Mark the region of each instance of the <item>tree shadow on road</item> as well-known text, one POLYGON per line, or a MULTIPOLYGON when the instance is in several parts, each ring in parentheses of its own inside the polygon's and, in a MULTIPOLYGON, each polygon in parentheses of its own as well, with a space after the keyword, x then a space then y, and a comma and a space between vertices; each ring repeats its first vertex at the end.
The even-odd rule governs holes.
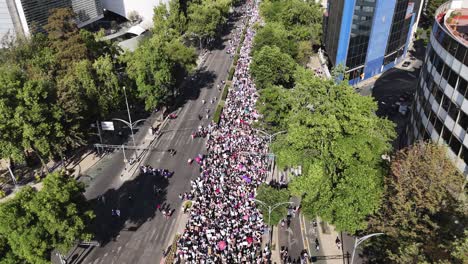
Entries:
POLYGON ((155 176, 142 173, 133 180, 125 182, 119 189, 111 189, 101 196, 90 201, 96 215, 91 228, 98 241, 104 246, 111 241, 116 239, 119 234, 123 231, 136 231, 145 222, 154 218, 156 214, 160 213, 156 205, 161 205, 164 209, 169 181, 161 176, 155 176), (155 193, 154 187, 159 188, 159 192, 155 193), (117 215, 116 210, 120 210, 120 216, 117 215))
POLYGON ((213 71, 207 71, 205 66, 200 69, 191 77, 187 77, 186 83, 181 87, 179 96, 178 96, 174 105, 174 109, 183 106, 187 101, 192 100, 196 100, 200 95, 201 90, 205 87, 212 89, 217 76, 213 71))

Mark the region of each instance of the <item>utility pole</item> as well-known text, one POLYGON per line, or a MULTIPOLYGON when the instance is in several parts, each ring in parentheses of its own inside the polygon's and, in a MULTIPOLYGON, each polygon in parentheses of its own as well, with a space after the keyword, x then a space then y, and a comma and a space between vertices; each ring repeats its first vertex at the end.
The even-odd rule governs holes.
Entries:
POLYGON ((255 202, 257 202, 262 205, 268 209, 268 224, 270 229, 269 232, 269 243, 271 246, 272 235, 271 214, 271 212, 281 205, 289 204, 293 204, 293 202, 285 202, 277 203, 271 206, 260 200, 252 198, 255 202))
POLYGON ((355 242, 353 250, 351 259, 351 263, 349 264, 353 264, 356 248, 364 241, 374 236, 382 235, 385 233, 375 233, 371 234, 364 236, 360 238, 355 237, 355 242))

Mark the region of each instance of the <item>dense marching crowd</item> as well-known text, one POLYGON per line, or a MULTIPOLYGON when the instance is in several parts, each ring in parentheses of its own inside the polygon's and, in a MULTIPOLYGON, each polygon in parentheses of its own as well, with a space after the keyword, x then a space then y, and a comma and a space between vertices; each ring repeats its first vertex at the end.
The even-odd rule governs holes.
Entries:
MULTIPOLYGON (((246 23, 246 20, 242 20, 244 21, 232 31, 234 32, 231 35, 231 39, 229 39, 228 44, 228 48, 227 48, 225 53, 230 54, 231 59, 233 57, 236 52, 238 46, 239 46, 244 27, 246 26, 245 21, 246 23)), ((246 8, 250 5, 245 5, 243 6, 236 11, 239 13, 244 14, 248 11, 246 8)))
MULTIPOLYGON (((268 249, 262 250, 261 246, 262 236, 266 229, 263 221, 263 217, 257 208, 254 201, 256 187, 265 180, 268 170, 266 139, 257 136, 252 129, 252 125, 259 117, 254 108, 258 96, 253 82, 249 73, 250 53, 255 32, 254 27, 249 27, 246 33, 233 81, 233 87, 229 92, 219 124, 210 124, 207 129, 207 153, 200 162, 200 177, 191 182, 192 188, 190 194, 185 194, 180 198, 191 197, 193 201, 189 219, 184 232, 179 239, 177 256, 187 263, 267 263, 271 254, 268 249)), ((250 21, 249 25, 254 25, 259 18, 257 9, 252 3, 246 14, 250 21)))

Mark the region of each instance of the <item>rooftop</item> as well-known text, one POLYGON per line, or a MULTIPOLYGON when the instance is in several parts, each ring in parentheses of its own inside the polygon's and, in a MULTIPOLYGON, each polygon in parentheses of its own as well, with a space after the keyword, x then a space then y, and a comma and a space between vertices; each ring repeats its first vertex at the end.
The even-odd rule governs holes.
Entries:
POLYGON ((466 46, 468 46, 468 8, 461 8, 457 9, 450 9, 445 12, 441 12, 437 17, 440 24, 443 24, 446 29, 458 40, 466 46))
POLYGON ((448 30, 457 38, 463 43, 468 46, 468 8, 462 8, 464 9, 449 10, 447 13, 445 20, 445 25, 448 30))

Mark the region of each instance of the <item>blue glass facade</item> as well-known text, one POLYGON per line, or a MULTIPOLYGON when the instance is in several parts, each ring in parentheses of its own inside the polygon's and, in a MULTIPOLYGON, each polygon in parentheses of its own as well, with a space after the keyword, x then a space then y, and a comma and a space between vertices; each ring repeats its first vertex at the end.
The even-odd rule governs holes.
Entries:
POLYGON ((332 16, 342 16, 339 25, 333 24, 325 25, 325 35, 333 34, 333 32, 340 32, 339 38, 324 36, 325 47, 334 66, 340 64, 346 65, 350 78, 350 83, 355 84, 378 74, 392 67, 405 56, 411 36, 411 28, 415 20, 416 10, 415 6, 419 7, 419 1, 399 0, 335 0, 333 5, 328 5, 327 13, 329 17, 326 21, 338 21, 332 16))

